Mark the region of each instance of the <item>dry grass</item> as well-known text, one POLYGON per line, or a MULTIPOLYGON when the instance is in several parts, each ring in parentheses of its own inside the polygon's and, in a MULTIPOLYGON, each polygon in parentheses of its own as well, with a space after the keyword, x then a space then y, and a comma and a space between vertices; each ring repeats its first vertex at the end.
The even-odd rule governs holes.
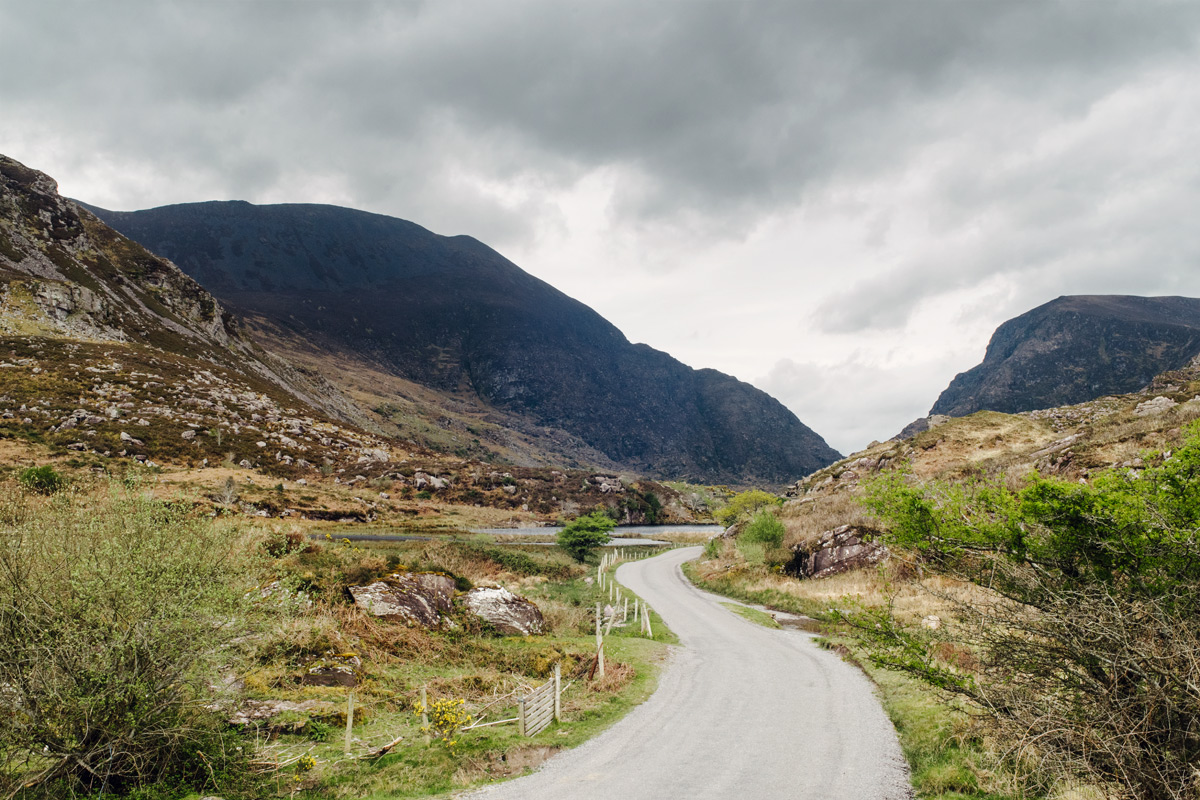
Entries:
POLYGON ((797 544, 810 544, 823 533, 845 524, 870 525, 870 519, 862 507, 858 494, 845 491, 810 496, 807 502, 792 502, 785 505, 780 514, 780 518, 786 529, 783 546, 789 548, 797 544))

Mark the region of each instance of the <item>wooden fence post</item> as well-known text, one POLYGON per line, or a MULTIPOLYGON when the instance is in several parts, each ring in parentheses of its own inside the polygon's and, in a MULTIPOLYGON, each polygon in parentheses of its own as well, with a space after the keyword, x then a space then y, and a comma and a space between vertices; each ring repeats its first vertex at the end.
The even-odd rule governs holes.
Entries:
POLYGON ((351 688, 348 693, 348 697, 346 719, 346 725, 344 741, 344 751, 347 756, 351 753, 352 734, 354 710, 354 692, 351 688))
POLYGON ((554 667, 554 718, 556 722, 561 722, 561 662, 557 662, 554 667))
POLYGON ((645 623, 645 628, 647 633, 650 638, 653 638, 653 634, 651 621, 648 606, 644 610, 643 618, 645 623))
POLYGON ((596 630, 597 652, 597 671, 600 677, 604 677, 605 673, 603 638, 601 626, 601 620, 602 616, 601 609, 601 604, 597 602, 596 609, 596 630))
POLYGON ((520 736, 523 737, 526 735, 526 700, 523 696, 518 702, 519 711, 518 724, 518 731, 520 736))

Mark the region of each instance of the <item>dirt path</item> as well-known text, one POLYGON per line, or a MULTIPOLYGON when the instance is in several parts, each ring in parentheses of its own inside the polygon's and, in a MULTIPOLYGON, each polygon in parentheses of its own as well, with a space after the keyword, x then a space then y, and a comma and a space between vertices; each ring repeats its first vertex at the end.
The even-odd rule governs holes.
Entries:
POLYGON ((604 733, 580 747, 553 758, 535 774, 473 793, 470 797, 491 800, 700 800, 704 798, 811 798, 815 800, 897 800, 911 796, 906 767, 894 732, 863 673, 815 645, 803 631, 769 629, 753 624, 720 605, 720 599, 696 589, 683 577, 678 565, 699 555, 699 548, 684 548, 618 568, 617 579, 649 602, 682 641, 654 696, 604 733))

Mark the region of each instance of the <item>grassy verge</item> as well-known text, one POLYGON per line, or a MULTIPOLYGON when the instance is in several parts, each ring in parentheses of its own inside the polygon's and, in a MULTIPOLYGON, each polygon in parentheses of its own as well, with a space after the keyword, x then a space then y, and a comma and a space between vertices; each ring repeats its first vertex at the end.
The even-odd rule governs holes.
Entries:
POLYGON ((756 624, 769 628, 777 629, 781 628, 778 622, 770 615, 760 610, 735 603, 722 603, 721 605, 727 608, 742 617, 756 624))
MULTIPOLYGON (((1009 798, 1039 796, 1018 792, 1016 776, 1002 768, 995 743, 989 742, 964 709, 940 696, 935 690, 904 675, 872 666, 850 637, 829 622, 822 622, 823 635, 818 643, 836 651, 862 668, 877 686, 881 703, 896 729, 902 749, 910 767, 912 784, 919 798, 930 800, 1005 800, 1009 798)), ((831 604, 830 586, 852 587, 860 597, 867 578, 847 578, 822 586, 811 586, 773 574, 767 570, 743 565, 708 569, 700 561, 683 564, 683 572, 697 587, 738 600, 824 620, 831 604)))

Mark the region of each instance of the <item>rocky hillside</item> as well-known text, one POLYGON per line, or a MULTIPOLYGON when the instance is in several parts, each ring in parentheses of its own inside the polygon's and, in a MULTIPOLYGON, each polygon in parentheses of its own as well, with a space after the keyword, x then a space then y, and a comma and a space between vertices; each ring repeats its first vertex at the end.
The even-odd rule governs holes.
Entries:
POLYGON ((1012 413, 1079 403, 1106 395, 1133 392, 1147 385, 1156 374, 1185 366, 1200 350, 1200 299, 1179 297, 1093 296, 1063 296, 1002 324, 991 337, 983 363, 955 377, 929 413, 959 417, 983 410, 1012 413))
MULTIPOLYGON (((241 202, 211 202, 120 213, 94 209, 107 223, 174 261, 229 306, 261 322, 272 334, 274 346, 347 354, 389 378, 412 381, 455 401, 506 417, 505 423, 583 445, 615 468, 713 483, 778 483, 830 463, 839 455, 777 401, 759 390, 714 370, 695 370, 646 345, 633 344, 597 313, 525 272, 480 242, 465 236, 441 237, 403 220, 329 206, 307 205, 256 206, 241 202)), ((386 392, 376 392, 380 409, 388 406, 386 392)))
POLYGON ((930 426, 909 436, 874 444, 800 480, 787 490, 783 516, 794 551, 811 559, 818 551, 829 557, 847 555, 846 569, 860 566, 854 559, 859 553, 844 543, 851 535, 871 539, 874 523, 858 503, 866 483, 880 473, 901 468, 918 480, 954 482, 996 478, 1017 486, 1033 472, 1074 481, 1088 481, 1112 469, 1140 470, 1164 459, 1181 440, 1185 426, 1200 418, 1200 361, 1199 357, 1183 367, 1154 377, 1140 390, 1131 394, 1110 395, 1082 403, 1011 414, 987 411, 956 418, 944 416, 933 418, 930 426), (1162 452, 1149 462, 1147 452, 1162 452))
POLYGON ((0 391, 0 434, 107 456, 243 462, 259 466, 268 456, 281 466, 314 467, 342 451, 383 452, 384 440, 349 423, 355 405, 317 376, 305 375, 261 349, 244 334, 241 324, 214 297, 174 265, 113 230, 85 210, 58 195, 56 183, 46 175, 0 155, 0 391))
POLYGON ((173 264, 114 231, 86 210, 59 196, 53 179, 0 155, 0 476, 18 465, 52 462, 76 471, 119 472, 138 463, 154 468, 157 480, 179 487, 190 502, 204 496, 221 511, 300 520, 362 522, 460 530, 469 520, 454 518, 474 513, 473 522, 504 525, 551 520, 605 504, 630 523, 692 521, 702 502, 667 486, 620 477, 615 471, 499 468, 378 433, 354 396, 345 395, 311 371, 274 356, 246 334, 245 324, 173 264))

